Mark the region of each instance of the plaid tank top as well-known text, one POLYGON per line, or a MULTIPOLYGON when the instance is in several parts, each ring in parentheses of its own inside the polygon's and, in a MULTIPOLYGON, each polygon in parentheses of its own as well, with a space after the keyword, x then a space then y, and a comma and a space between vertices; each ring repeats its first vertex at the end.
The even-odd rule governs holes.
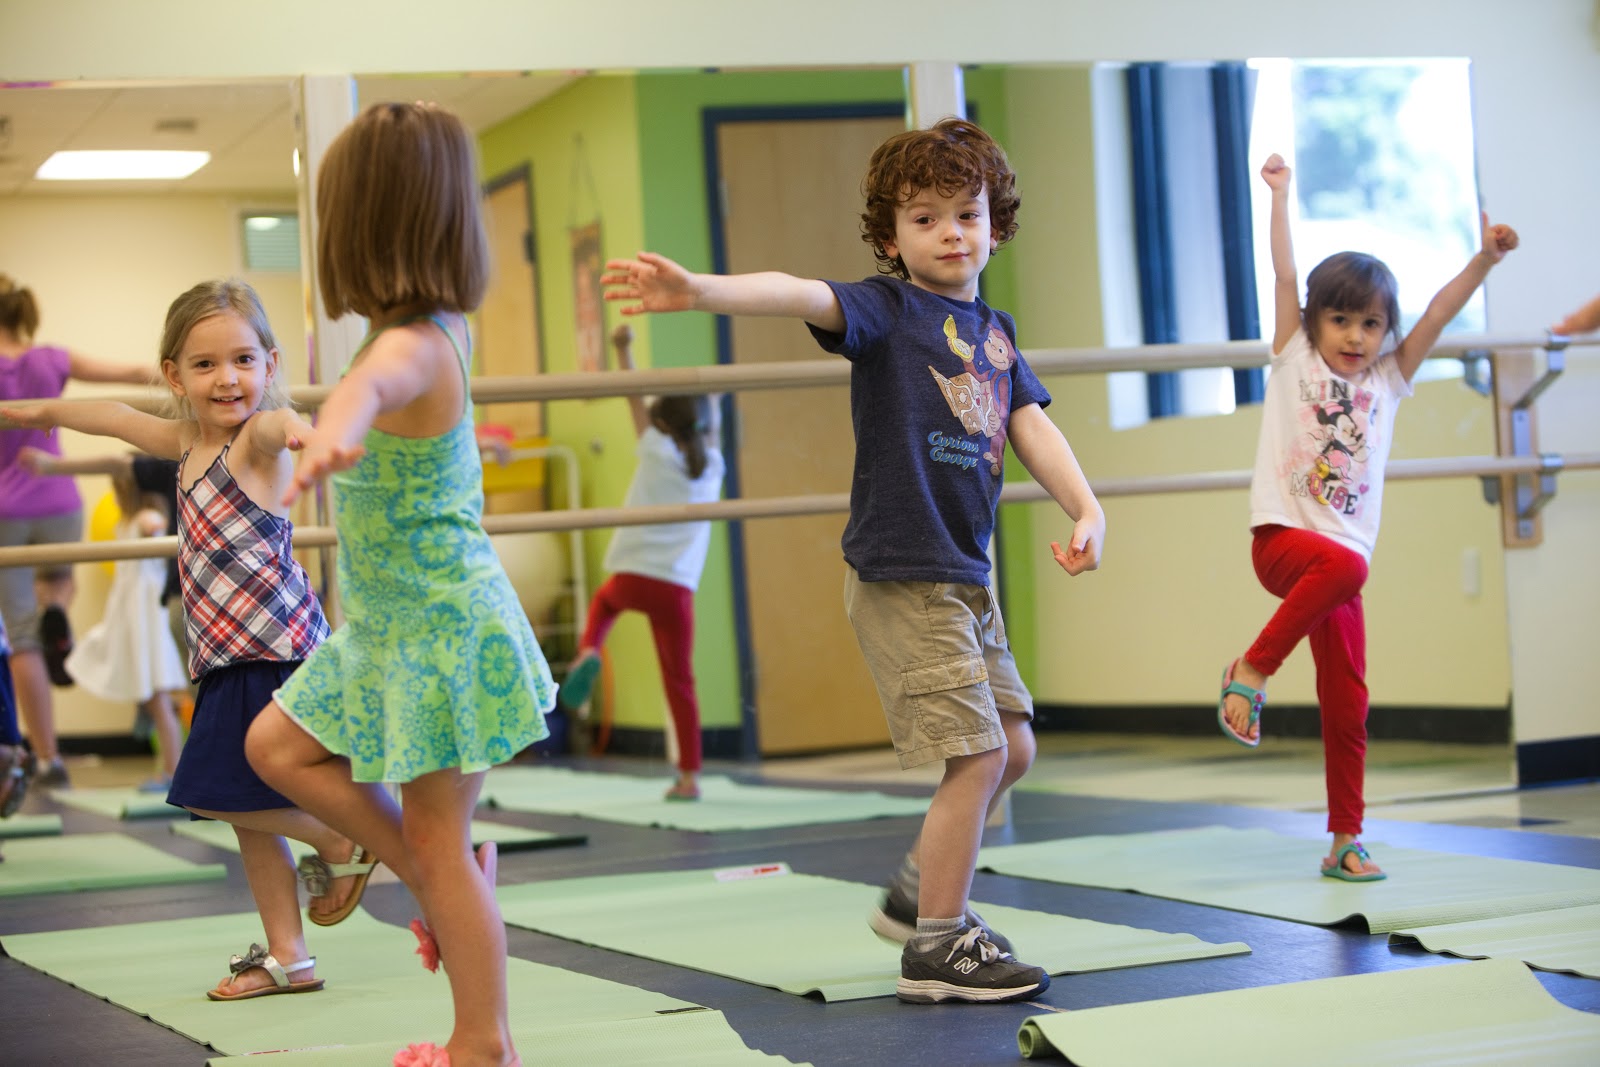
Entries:
POLYGON ((178 502, 180 539, 179 569, 190 658, 189 673, 195 681, 211 670, 238 662, 259 661, 297 662, 305 659, 328 635, 329 627, 303 568, 291 555, 292 522, 263 510, 237 485, 226 465, 227 445, 191 489, 182 488, 187 452, 180 463, 178 502))

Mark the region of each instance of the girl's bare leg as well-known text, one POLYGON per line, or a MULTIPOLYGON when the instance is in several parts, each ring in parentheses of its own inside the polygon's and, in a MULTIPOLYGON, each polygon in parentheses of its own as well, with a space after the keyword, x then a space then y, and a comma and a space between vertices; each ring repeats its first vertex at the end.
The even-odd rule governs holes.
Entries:
POLYGON ((428 774, 402 786, 404 839, 414 859, 421 903, 449 975, 456 1025, 446 1048, 454 1067, 505 1067, 519 1063, 509 1032, 506 981, 506 935, 492 886, 493 855, 488 856, 481 867, 471 848, 470 821, 483 781, 483 772, 464 776, 454 768, 428 774))
MULTIPOLYGON (((233 825, 243 845, 243 834, 251 831, 275 838, 287 838, 311 846, 323 860, 331 864, 350 862, 356 858, 357 844, 307 812, 297 808, 279 808, 248 812, 224 812, 190 808, 196 814, 233 825)), ((310 909, 313 913, 328 914, 339 910, 352 891, 355 875, 334 878, 328 893, 312 898, 310 909)), ((296 867, 292 856, 289 863, 291 875, 296 867)))
POLYGON ((167 779, 171 778, 176 769, 183 742, 182 733, 169 694, 160 691, 142 705, 152 722, 160 745, 163 773, 167 779))
POLYGON ((351 841, 359 842, 400 878, 421 901, 411 859, 401 835, 400 809, 383 785, 352 782, 348 761, 329 752, 292 720, 273 701, 257 716, 246 738, 246 754, 253 768, 264 780, 304 810, 351 841))

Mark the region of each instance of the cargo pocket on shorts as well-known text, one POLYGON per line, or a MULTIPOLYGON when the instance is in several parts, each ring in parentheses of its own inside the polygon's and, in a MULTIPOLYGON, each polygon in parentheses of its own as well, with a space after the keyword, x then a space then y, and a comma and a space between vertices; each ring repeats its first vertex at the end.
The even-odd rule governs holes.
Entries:
POLYGON ((919 742, 937 742, 953 738, 985 734, 992 730, 993 698, 988 692, 988 673, 982 653, 972 653, 935 661, 928 661, 907 666, 901 672, 906 698, 913 714, 914 726, 919 742))

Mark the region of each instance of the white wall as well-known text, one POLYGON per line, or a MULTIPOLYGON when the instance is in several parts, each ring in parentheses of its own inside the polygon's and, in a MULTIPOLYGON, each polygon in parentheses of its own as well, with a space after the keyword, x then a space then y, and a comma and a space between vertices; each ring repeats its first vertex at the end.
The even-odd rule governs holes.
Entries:
MULTIPOLYGON (((0 198, 0 269, 33 290, 42 310, 38 339, 102 358, 154 367, 165 312, 171 300, 196 282, 224 275, 239 276, 257 288, 279 341, 282 364, 292 383, 304 383, 307 359, 301 282, 299 274, 248 274, 241 271, 237 216, 244 208, 289 208, 294 204, 164 195, 158 196, 80 196, 0 198)), ((133 707, 108 704, 75 689, 55 690, 57 726, 62 735, 126 733, 133 719, 133 707)), ((75 630, 81 633, 101 618, 110 571, 95 563, 75 568, 80 588, 70 613, 75 630)), ((62 432, 67 455, 87 456, 129 451, 121 442, 62 432)), ((106 478, 80 479, 87 512, 110 490, 106 478)), ((71 383, 67 396, 88 396, 106 388, 71 383)))

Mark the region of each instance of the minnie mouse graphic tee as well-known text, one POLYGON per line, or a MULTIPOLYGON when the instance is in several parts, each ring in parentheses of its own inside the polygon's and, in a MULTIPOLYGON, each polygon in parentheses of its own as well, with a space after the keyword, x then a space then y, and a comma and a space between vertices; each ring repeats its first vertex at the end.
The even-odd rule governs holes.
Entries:
POLYGON ((1299 329, 1271 362, 1250 496, 1252 528, 1273 524, 1307 529, 1324 535, 1370 559, 1380 521, 1384 473, 1390 450, 1395 413, 1400 400, 1413 394, 1392 352, 1386 352, 1354 380, 1337 376, 1316 352, 1303 329, 1299 329))

